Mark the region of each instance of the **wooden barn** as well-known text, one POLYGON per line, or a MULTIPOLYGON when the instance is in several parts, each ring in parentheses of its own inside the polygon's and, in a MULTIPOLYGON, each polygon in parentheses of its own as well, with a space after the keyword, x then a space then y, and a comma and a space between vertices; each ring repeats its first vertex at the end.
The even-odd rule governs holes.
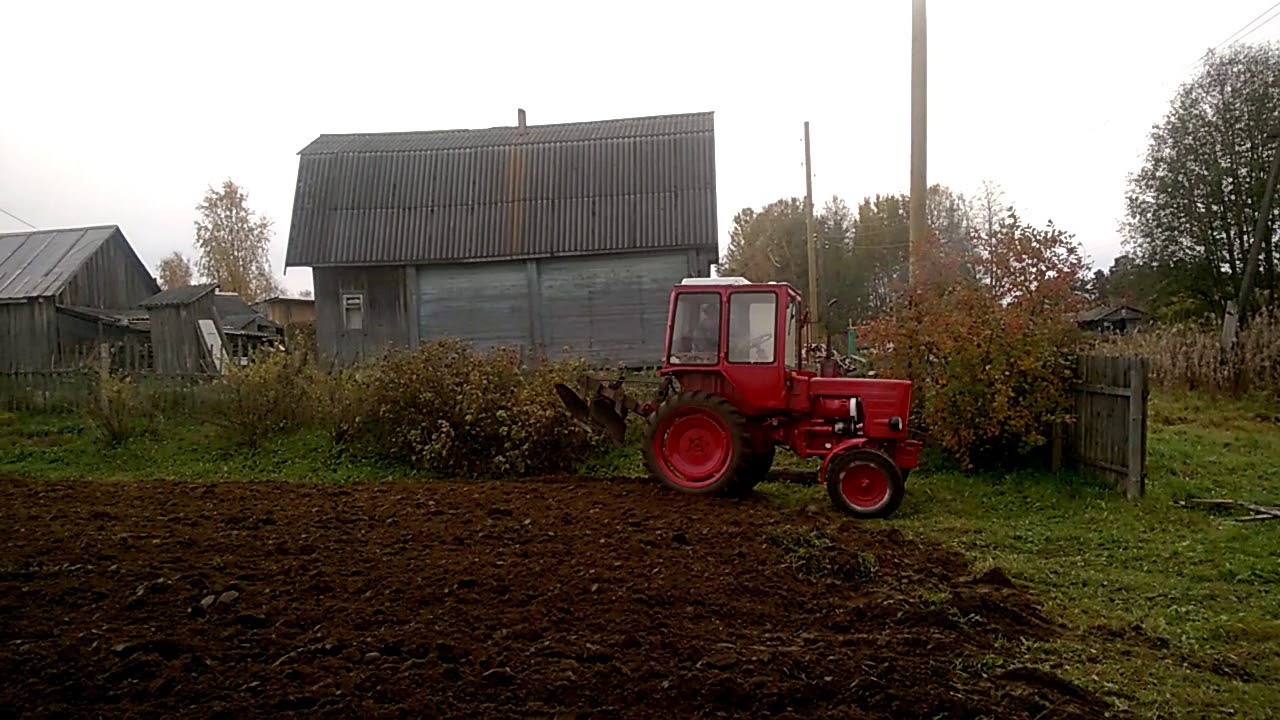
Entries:
POLYGON ((84 356, 97 342, 123 338, 135 332, 125 318, 140 301, 160 291, 159 285, 116 224, 98 226, 29 231, 0 234, 0 372, 32 372, 64 366, 84 356))
POLYGON ((436 338, 458 338, 479 349, 498 345, 521 348, 531 354, 570 352, 604 364, 643 365, 661 362, 670 289, 686 277, 707 276, 718 257, 713 113, 706 112, 531 126, 521 110, 515 127, 319 136, 301 152, 285 267, 313 267, 317 346, 321 355, 344 366, 392 347, 412 347, 436 338))

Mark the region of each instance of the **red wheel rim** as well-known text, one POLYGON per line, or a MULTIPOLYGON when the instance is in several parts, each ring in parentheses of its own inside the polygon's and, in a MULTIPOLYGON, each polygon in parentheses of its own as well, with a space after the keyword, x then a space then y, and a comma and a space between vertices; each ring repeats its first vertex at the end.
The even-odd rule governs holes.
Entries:
POLYGON ((715 413, 701 408, 687 408, 673 415, 654 439, 654 450, 662 465, 669 480, 679 486, 693 489, 702 488, 717 481, 729 463, 732 451, 728 427, 715 413))
POLYGON ((866 510, 872 510, 884 503, 889 496, 889 479, 883 470, 870 463, 858 463, 847 469, 839 480, 839 489, 843 497, 854 507, 866 510))

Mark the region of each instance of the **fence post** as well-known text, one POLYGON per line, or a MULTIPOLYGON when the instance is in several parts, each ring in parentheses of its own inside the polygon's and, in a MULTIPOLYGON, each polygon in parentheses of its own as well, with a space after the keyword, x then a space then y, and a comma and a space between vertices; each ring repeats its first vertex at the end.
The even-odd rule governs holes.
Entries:
POLYGON ((1145 357, 1134 356, 1129 359, 1130 371, 1130 392, 1128 401, 1127 473, 1125 489, 1127 498, 1134 499, 1143 496, 1145 489, 1145 422, 1146 376, 1147 362, 1145 357))

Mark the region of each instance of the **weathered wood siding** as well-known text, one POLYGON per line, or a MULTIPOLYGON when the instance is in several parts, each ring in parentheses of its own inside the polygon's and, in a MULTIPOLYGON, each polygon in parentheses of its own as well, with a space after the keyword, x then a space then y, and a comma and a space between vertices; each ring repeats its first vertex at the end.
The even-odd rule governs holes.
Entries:
POLYGON ((339 367, 349 366, 364 359, 376 357, 390 349, 410 347, 416 333, 410 330, 414 322, 406 269, 399 267, 358 267, 336 268, 319 267, 313 271, 316 305, 316 332, 318 352, 323 363, 332 363, 339 367), (347 294, 357 294, 363 298, 362 329, 347 329, 343 324, 342 297, 347 294))
POLYGON ((57 359, 57 335, 58 331, 55 305, 51 298, 37 298, 23 301, 0 303, 0 370, 7 372, 25 372, 50 369, 54 367, 57 359))
POLYGON ((213 372, 215 367, 205 346, 203 337, 198 326, 198 319, 215 319, 212 292, 190 304, 149 308, 152 348, 155 370, 159 374, 185 374, 213 372))
POLYGON ((1124 491, 1129 498, 1141 497, 1145 492, 1147 433, 1147 410, 1149 395, 1147 358, 1135 356, 1083 356, 1079 358, 1076 392, 1076 423, 1066 438, 1068 455, 1082 473, 1100 477, 1124 491))
POLYGON ((63 289, 56 295, 59 304, 108 309, 127 309, 136 307, 139 302, 159 292, 161 287, 119 233, 115 233, 87 258, 63 289))
POLYGON ((112 343, 123 341, 127 338, 135 337, 142 333, 114 325, 98 323, 88 319, 71 315, 65 312, 58 312, 56 317, 57 333, 57 352, 60 357, 70 358, 82 355, 93 346, 103 342, 112 343))
POLYGON ((582 356, 602 365, 646 366, 661 362, 670 289, 685 277, 706 276, 714 258, 694 248, 599 255, 426 265, 409 268, 318 268, 314 270, 317 343, 321 356, 343 367, 392 347, 409 347, 438 338, 458 338, 479 350, 500 346, 517 347, 529 354, 582 356), (358 331, 343 328, 342 297, 350 293, 362 294, 364 301, 364 328, 358 331))
POLYGON ((499 345, 520 347, 526 353, 581 357, 602 365, 646 366, 661 362, 670 289, 683 278, 707 274, 707 262, 691 250, 675 250, 417 267, 419 335, 422 341, 445 337, 460 338, 479 350, 499 345))

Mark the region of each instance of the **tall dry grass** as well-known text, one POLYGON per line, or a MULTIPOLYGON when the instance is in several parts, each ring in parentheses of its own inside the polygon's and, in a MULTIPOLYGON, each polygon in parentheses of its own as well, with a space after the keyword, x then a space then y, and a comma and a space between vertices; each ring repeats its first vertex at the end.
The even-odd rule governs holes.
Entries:
POLYGON ((1262 393, 1280 393, 1280 310, 1265 310, 1252 317, 1239 333, 1237 345, 1232 353, 1224 353, 1220 346, 1220 327, 1187 324, 1159 326, 1133 335, 1117 336, 1100 340, 1091 350, 1104 354, 1139 355, 1149 358, 1150 380, 1155 387, 1173 390, 1206 392, 1237 397, 1262 393))

